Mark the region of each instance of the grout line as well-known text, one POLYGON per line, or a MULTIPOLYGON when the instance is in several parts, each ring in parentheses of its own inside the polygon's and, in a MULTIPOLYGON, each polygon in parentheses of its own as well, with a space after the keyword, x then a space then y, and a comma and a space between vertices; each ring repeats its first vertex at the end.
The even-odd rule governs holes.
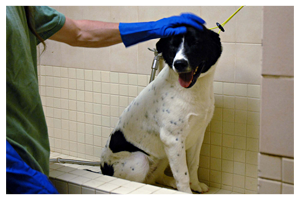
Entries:
POLYGON ((294 160, 294 157, 284 156, 275 154, 262 152, 257 152, 264 155, 266 155, 278 157, 292 159, 294 160))
POLYGON ((278 79, 283 78, 294 78, 294 76, 286 75, 272 75, 262 74, 262 77, 265 78, 274 78, 278 79))

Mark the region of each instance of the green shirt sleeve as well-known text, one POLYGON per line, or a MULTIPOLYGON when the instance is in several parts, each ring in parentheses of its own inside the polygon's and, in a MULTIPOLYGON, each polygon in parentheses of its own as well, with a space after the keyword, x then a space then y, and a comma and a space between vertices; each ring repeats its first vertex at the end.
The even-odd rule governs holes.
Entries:
POLYGON ((65 16, 51 7, 43 6, 36 6, 35 9, 35 17, 34 15, 35 21, 35 27, 38 34, 45 40, 52 36, 55 33, 61 29, 65 22, 65 16))

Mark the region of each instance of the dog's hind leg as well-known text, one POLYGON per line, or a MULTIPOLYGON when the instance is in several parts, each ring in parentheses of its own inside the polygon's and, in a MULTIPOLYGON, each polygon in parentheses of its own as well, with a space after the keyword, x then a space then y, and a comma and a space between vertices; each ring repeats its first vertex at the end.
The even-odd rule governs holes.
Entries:
POLYGON ((176 189, 177 189, 176 182, 174 178, 166 175, 164 173, 162 176, 158 177, 157 182, 158 183, 162 185, 168 186, 173 188, 176 189))
POLYGON ((155 164, 151 167, 153 169, 151 170, 150 171, 149 175, 147 178, 147 183, 149 184, 153 184, 157 183, 163 185, 173 187, 171 188, 176 188, 176 182, 174 178, 168 176, 164 173, 169 163, 167 158, 162 158, 164 159, 161 159, 155 164))
POLYGON ((111 159, 116 161, 112 163, 112 164, 114 171, 113 176, 116 177, 138 182, 144 183, 147 175, 149 171, 149 161, 147 155, 141 152, 137 151, 138 152, 133 152, 131 153, 127 152, 123 152, 117 153, 113 156, 114 158, 118 157, 118 159, 111 159))

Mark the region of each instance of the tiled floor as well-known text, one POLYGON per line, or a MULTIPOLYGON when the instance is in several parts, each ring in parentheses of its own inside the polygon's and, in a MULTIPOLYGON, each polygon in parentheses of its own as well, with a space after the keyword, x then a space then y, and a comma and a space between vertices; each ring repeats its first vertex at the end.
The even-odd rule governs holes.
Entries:
MULTIPOLYGON (((183 194, 183 193, 173 189, 139 183, 113 177, 109 176, 102 175, 99 166, 92 166, 72 164, 50 163, 50 178, 60 193, 69 194, 183 194)), ((233 194, 233 192, 226 190, 215 188, 210 187, 210 191, 204 194, 233 194)), ((53 159, 53 158, 74 159, 79 160, 81 159, 69 156, 54 152, 51 152, 50 158, 53 159)))

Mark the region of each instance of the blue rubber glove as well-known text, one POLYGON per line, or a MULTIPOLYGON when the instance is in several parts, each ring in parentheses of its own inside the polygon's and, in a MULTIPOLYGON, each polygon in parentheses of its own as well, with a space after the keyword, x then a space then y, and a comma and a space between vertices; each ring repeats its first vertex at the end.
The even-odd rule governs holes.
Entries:
POLYGON ((6 192, 16 194, 58 194, 58 192, 46 175, 29 167, 22 159, 19 155, 6 139, 6 192))
POLYGON ((168 18, 164 18, 157 21, 146 22, 130 23, 120 23, 119 28, 122 40, 125 46, 128 47, 135 44, 152 39, 159 38, 163 38, 175 35, 182 34, 187 32, 186 26, 192 26, 200 30, 203 30, 202 24, 206 22, 199 17, 193 14, 189 13, 184 13, 179 16, 173 16, 168 18))

